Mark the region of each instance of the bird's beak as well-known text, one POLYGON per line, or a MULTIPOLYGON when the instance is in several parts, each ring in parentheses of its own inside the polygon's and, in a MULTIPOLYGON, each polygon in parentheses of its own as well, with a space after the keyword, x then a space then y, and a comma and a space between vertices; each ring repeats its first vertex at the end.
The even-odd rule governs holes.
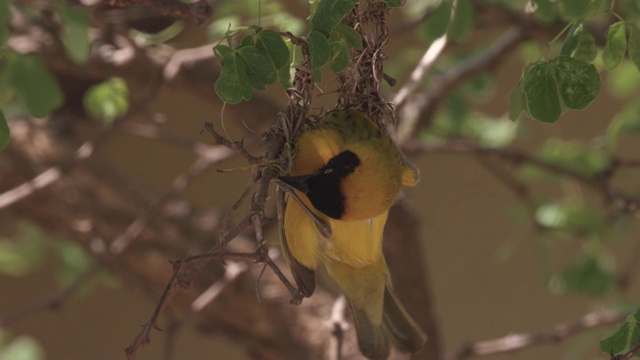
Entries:
POLYGON ((309 189, 305 181, 316 174, 310 174, 312 175, 290 176, 286 176, 278 177, 281 181, 295 189, 305 194, 309 193, 309 189))

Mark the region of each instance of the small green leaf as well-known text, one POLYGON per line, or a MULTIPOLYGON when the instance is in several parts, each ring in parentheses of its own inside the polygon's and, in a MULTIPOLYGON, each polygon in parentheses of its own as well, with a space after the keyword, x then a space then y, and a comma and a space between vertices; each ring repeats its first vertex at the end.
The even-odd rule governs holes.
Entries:
POLYGON ((225 102, 231 104, 237 104, 244 100, 249 100, 252 95, 251 91, 252 85, 247 73, 247 66, 240 58, 236 51, 233 51, 225 56, 222 62, 222 69, 220 77, 215 83, 214 88, 219 97, 225 102))
POLYGON ((45 354, 43 348, 37 341, 30 337, 26 336, 19 336, 0 348, 0 360, 45 360, 45 354))
POLYGON ((554 78, 552 64, 544 62, 537 62, 531 66, 524 80, 524 91, 529 112, 534 119, 544 122, 554 123, 558 119, 561 113, 561 107, 556 80, 554 78))
POLYGON ((350 48, 344 40, 339 41, 331 42, 331 49, 333 61, 330 67, 333 72, 337 73, 343 70, 348 66, 350 59, 350 48))
POLYGON ((593 61, 597 55, 597 48, 595 43, 595 39, 586 25, 582 22, 577 22, 571 29, 561 49, 561 55, 570 56, 578 60, 589 62, 593 61))
POLYGON ((579 259, 564 271, 562 277, 566 290, 575 293, 580 293, 592 296, 598 296, 603 295, 612 289, 615 283, 615 278, 609 269, 605 267, 602 260, 592 255, 588 255, 579 259))
POLYGON ((357 0, 317 0, 319 3, 315 9, 315 11, 312 15, 309 25, 310 31, 318 31, 328 37, 331 32, 342 20, 346 15, 350 13, 355 6, 357 0))
POLYGON ((113 78, 104 82, 94 85, 87 90, 84 96, 83 102, 85 109, 90 116, 101 119, 108 125, 118 118, 126 114, 129 107, 129 94, 126 82, 120 78, 113 78))
POLYGON ((9 142, 10 136, 10 130, 6 119, 2 111, 0 111, 0 151, 6 147, 9 142))
POLYGON ((630 33, 628 43, 628 51, 630 59, 632 60, 636 67, 640 70, 640 30, 637 25, 631 23, 629 27, 630 33))
POLYGON ((629 351, 640 336, 640 308, 633 313, 634 314, 629 315, 623 323, 619 325, 611 334, 600 341, 600 350, 608 356, 625 353, 629 351))
POLYGON ((288 89, 291 85, 291 68, 290 66, 286 66, 278 70, 278 80, 283 87, 284 89, 288 89))
POLYGON ((276 69, 281 69, 289 64, 290 52, 285 42, 279 34, 270 30, 262 30, 257 34, 256 43, 256 47, 266 52, 272 60, 276 69))
POLYGON ((429 17, 426 21, 422 31, 427 41, 432 41, 438 38, 446 33, 449 26, 451 10, 451 5, 450 0, 442 0, 438 6, 429 17))
POLYGON ((612 151, 617 146, 618 138, 624 134, 633 134, 640 135, 640 104, 632 103, 625 108, 617 113, 608 127, 606 134, 606 144, 612 151))
POLYGON ((389 7, 393 8, 402 6, 403 2, 403 0, 375 0, 375 2, 382 2, 386 3, 389 7))
POLYGON ((91 18, 87 10, 83 8, 68 6, 66 2, 58 1, 58 9, 63 27, 63 33, 62 41, 67 52, 73 61, 77 63, 84 63, 88 60, 90 52, 90 44, 88 31, 91 24, 91 18))
POLYGON ((218 45, 213 48, 217 61, 221 64, 222 64, 224 58, 230 54, 233 50, 228 46, 219 44, 221 45, 218 45))
POLYGON ((19 96, 23 99, 28 110, 34 117, 44 117, 62 105, 64 99, 64 95, 56 79, 51 73, 42 59, 39 55, 25 55, 15 57, 10 61, 8 65, 11 76, 11 81, 19 96))
POLYGON ((458 0, 455 7, 454 11, 454 15, 448 31, 449 36, 456 42, 461 42, 466 36, 468 32, 471 28, 473 24, 474 20, 474 13, 473 9, 470 4, 469 0, 458 0))
POLYGON ((268 54, 252 46, 246 46, 238 49, 237 52, 238 56, 244 61, 247 71, 247 75, 253 87, 259 90, 264 90, 265 85, 272 84, 277 80, 277 71, 273 62, 268 54))
POLYGON ((625 30, 625 21, 619 21, 619 22, 612 24, 607 31, 606 35, 607 41, 602 56, 604 67, 608 70, 613 70, 620 64, 626 51, 627 45, 625 30))
POLYGON ((353 28, 344 24, 340 23, 332 33, 332 36, 336 31, 339 32, 348 44, 355 49, 361 50, 363 46, 361 34, 353 28))
POLYGON ((557 165, 572 171, 585 177, 591 177, 601 172, 610 165, 610 158, 605 152, 600 149, 594 149, 579 141, 565 141, 552 138, 545 143, 539 153, 539 157, 547 162, 557 165))
POLYGON ((559 56, 553 60, 551 64, 555 65, 555 73, 560 95, 565 105, 572 109, 583 109, 596 98, 599 92, 601 84, 598 71, 594 65, 566 56, 559 56))
POLYGON ((586 0, 560 0, 559 6, 562 13, 564 15, 569 19, 574 20, 581 19, 586 16, 590 6, 590 1, 586 0))
POLYGON ((8 39, 9 33, 9 25, 11 17, 9 6, 9 1, 2 1, 0 4, 0 48, 4 47, 8 39))
POLYGON ((325 65, 331 58, 331 47, 327 38, 327 37, 320 32, 316 31, 312 31, 307 37, 309 48, 310 55, 311 59, 311 68, 314 70, 319 68, 325 65))
POLYGON ((552 5, 550 0, 534 0, 535 6, 536 4, 535 15, 541 20, 547 22, 552 21, 555 17, 555 7, 552 5))

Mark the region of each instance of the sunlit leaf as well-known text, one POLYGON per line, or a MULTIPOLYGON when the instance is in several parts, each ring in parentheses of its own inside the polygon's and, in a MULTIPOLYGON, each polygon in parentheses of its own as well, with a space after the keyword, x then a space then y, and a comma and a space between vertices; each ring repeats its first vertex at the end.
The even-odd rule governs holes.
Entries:
POLYGON ((45 360, 45 355, 42 346, 36 341, 30 337, 26 336, 19 336, 0 348, 0 360, 45 360))
POLYGON ((126 114, 129 107, 129 92, 126 82, 120 78, 113 78, 104 82, 94 85, 87 90, 84 96, 83 102, 85 109, 90 116, 101 119, 108 125, 118 118, 126 114))

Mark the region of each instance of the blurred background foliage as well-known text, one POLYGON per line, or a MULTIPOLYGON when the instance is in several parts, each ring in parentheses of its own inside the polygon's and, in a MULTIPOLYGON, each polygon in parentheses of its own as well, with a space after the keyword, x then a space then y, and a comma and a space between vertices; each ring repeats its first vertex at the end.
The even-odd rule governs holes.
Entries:
MULTIPOLYGON (((158 234, 166 234, 158 224, 167 218, 191 224, 213 211, 216 223, 184 231, 211 235, 233 200, 205 203, 199 200, 200 189, 185 193, 170 180, 184 169, 185 153, 202 155, 204 139, 196 136, 202 122, 214 118, 232 138, 244 138, 248 150, 258 154, 260 134, 275 124, 276 112, 285 108, 286 91, 305 58, 296 39, 307 40, 315 83, 312 111, 331 108, 335 104, 336 73, 346 69, 364 40, 339 20, 352 10, 318 9, 332 1, 269 0, 201 1, 43 1, 13 0, 0 2, 0 150, 0 213, 3 219, 0 235, 0 278, 24 278, 43 269, 54 271, 58 289, 83 297, 102 286, 112 289, 122 288, 123 275, 109 267, 106 254, 137 219, 143 218, 143 228, 158 227, 158 234), (96 188, 90 200, 119 211, 96 222, 102 211, 91 211, 67 200, 87 195, 55 187, 55 183, 96 188), (104 159, 132 156, 141 151, 148 155, 117 169, 104 159), (173 114, 162 103, 197 103, 192 112, 173 114), (120 196, 99 187, 117 172, 120 196), (174 150, 157 153, 142 138, 174 145, 174 150), (33 194, 43 188, 52 189, 45 201, 33 194), (135 143, 123 141, 123 136, 139 136, 135 143), (327 12, 313 24, 314 15, 318 10, 327 12), (77 168, 87 167, 95 179, 77 168), (45 221, 52 215, 56 224, 45 221), (102 236, 92 232, 101 227, 102 236)), ((468 156, 490 174, 496 187, 506 188, 512 195, 507 205, 510 223, 535 239, 531 248, 515 235, 492 248, 493 261, 507 263, 521 252, 531 252, 538 264, 536 289, 558 296, 586 298, 589 311, 611 310, 623 317, 637 307, 640 242, 637 222, 640 199, 640 71, 640 1, 580 0, 406 0, 402 4, 390 0, 389 33, 384 71, 392 80, 382 81, 382 95, 391 102, 403 88, 415 86, 397 107, 398 129, 408 135, 399 145, 421 165, 427 188, 432 167, 421 159, 451 154, 468 156), (446 48, 426 67, 420 59, 440 39, 447 39, 446 48), (413 77, 421 65, 427 73, 413 77)), ((636 312, 600 343, 602 352, 594 353, 598 340, 576 342, 575 347, 552 353, 557 359, 602 359, 632 351, 639 334, 636 312)), ((45 359, 48 351, 27 335, 12 334, 10 326, 0 334, 0 359, 45 359)), ((200 252, 216 236, 202 234, 202 238, 146 241, 142 251, 159 250, 166 260, 200 252)), ((186 178, 188 185, 217 194, 230 191, 197 183, 197 174, 186 178)), ((460 215, 446 226, 455 226, 472 221, 460 215)), ((233 174, 224 181, 242 183, 247 179, 233 174)), ((449 188, 441 192, 463 194, 470 189, 449 188)), ((143 321, 144 316, 130 320, 128 330, 143 321)), ((435 292, 436 302, 446 303, 446 295, 435 292)), ((548 326, 569 320, 548 318, 548 326)), ((464 194, 457 204, 443 206, 464 207, 464 194)), ((533 331, 519 326, 510 331, 533 331)), ((453 346, 475 339, 464 338, 453 346)))

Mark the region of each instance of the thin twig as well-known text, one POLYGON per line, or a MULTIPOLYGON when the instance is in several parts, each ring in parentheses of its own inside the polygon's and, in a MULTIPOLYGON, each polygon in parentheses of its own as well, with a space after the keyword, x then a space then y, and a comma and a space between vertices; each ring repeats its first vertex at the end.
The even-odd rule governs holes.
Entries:
POLYGON ((223 146, 219 146, 210 149, 206 156, 200 156, 194 162, 186 171, 175 178, 169 190, 153 203, 148 206, 127 228, 126 230, 114 239, 110 246, 110 252, 113 254, 119 254, 129 246, 131 242, 139 236, 147 225, 150 220, 159 210, 167 202, 181 192, 194 180, 214 164, 230 157, 233 152, 229 149, 223 146))
POLYGON ((403 106, 410 95, 413 94, 420 84, 427 73, 432 69, 440 55, 441 55, 447 43, 447 38, 446 34, 433 41, 420 60, 403 87, 397 92, 392 101, 393 104, 398 108, 403 106))
POLYGON ((410 112, 413 116, 405 116, 399 124, 397 132, 398 142, 402 144, 409 139, 413 138, 420 124, 429 122, 441 100, 454 88, 463 81, 483 71, 496 66, 507 56, 512 49, 526 38, 526 32, 522 27, 518 26, 509 29, 482 52, 472 57, 465 59, 436 77, 429 83, 433 84, 422 94, 418 95, 410 102, 405 105, 406 111, 410 112))
POLYGON ((490 340, 475 342, 464 346, 454 354, 447 355, 446 360, 458 360, 465 359, 477 356, 483 356, 516 351, 526 348, 546 343, 556 343, 581 332, 592 328, 611 325, 623 320, 630 313, 618 313, 610 311, 603 311, 588 314, 575 321, 556 325, 544 331, 508 335, 503 337, 490 340))

